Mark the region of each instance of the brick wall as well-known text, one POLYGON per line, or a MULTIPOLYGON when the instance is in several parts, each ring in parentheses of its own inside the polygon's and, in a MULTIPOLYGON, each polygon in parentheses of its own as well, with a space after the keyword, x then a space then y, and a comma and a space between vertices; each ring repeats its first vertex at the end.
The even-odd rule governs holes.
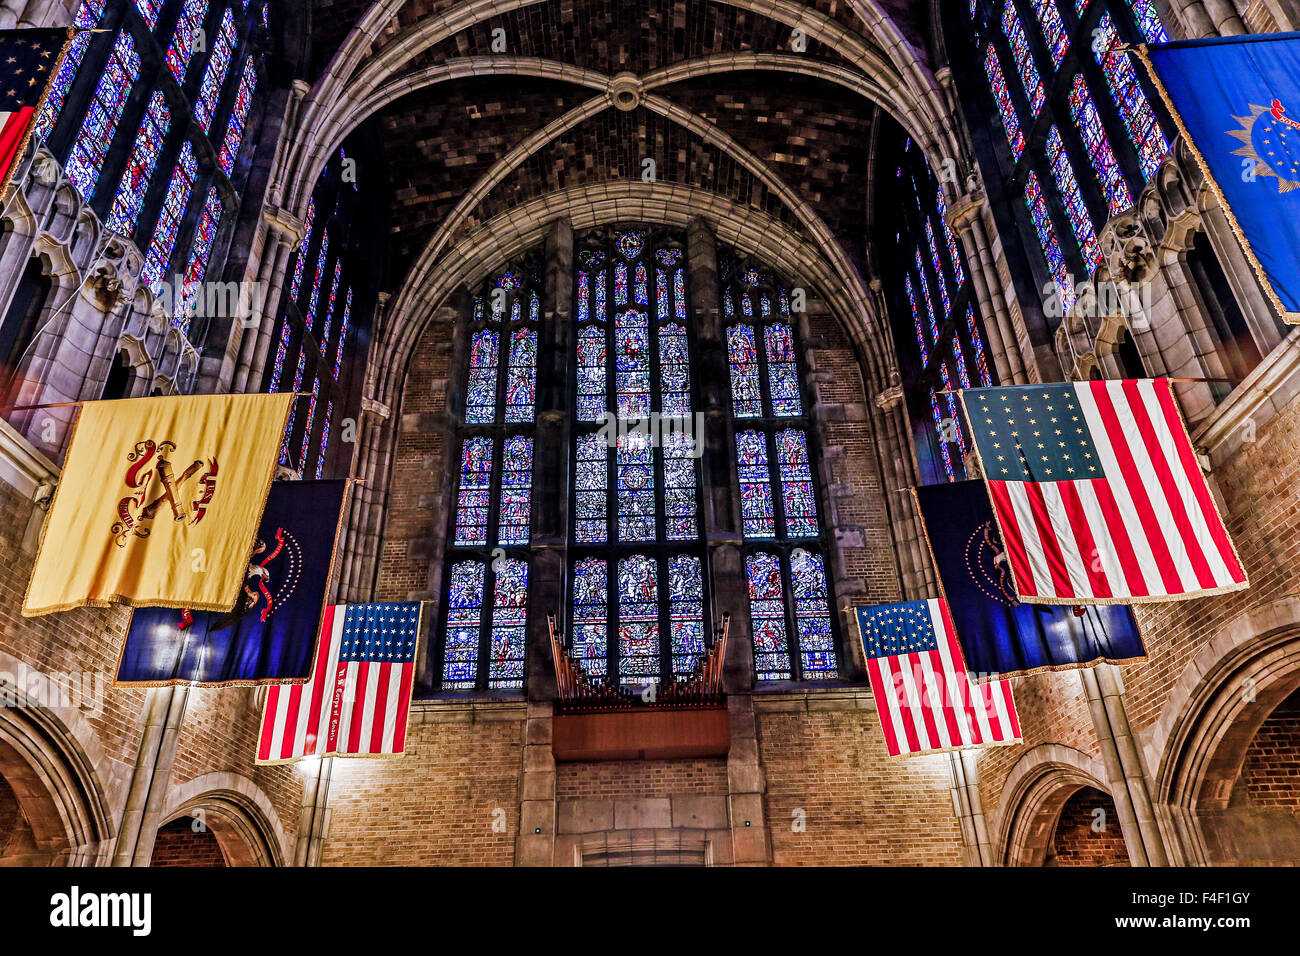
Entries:
POLYGON ((451 493, 446 480, 447 470, 444 432, 438 421, 446 409, 445 379, 448 374, 451 325, 436 322, 423 334, 413 353, 401 405, 383 532, 383 542, 375 600, 405 600, 428 595, 430 563, 441 557, 433 554, 432 542, 446 531, 437 525, 447 513, 438 498, 451 493))
POLYGON ((1046 866, 1129 866, 1129 860, 1113 802, 1109 795, 1090 787, 1083 787, 1070 797, 1062 808, 1048 853, 1046 866))
POLYGON ((16 866, 45 865, 48 857, 37 847, 33 830, 25 817, 14 792, 4 778, 0 776, 0 866, 16 866))
POLYGON ((225 867, 227 863, 219 842, 211 830, 194 831, 192 818, 182 817, 159 829, 150 863, 151 867, 225 867))
POLYGON ((556 799, 666 798, 682 794, 726 795, 727 791, 726 759, 721 757, 678 760, 657 760, 557 763, 556 799))
POLYGON ((335 759, 329 797, 331 816, 322 859, 324 865, 511 865, 518 831, 524 719, 522 704, 472 707, 467 703, 462 706, 415 705, 405 757, 335 759))
POLYGON ((905 865, 960 864, 960 829, 953 812, 948 757, 943 755, 889 758, 874 709, 773 711, 766 708, 782 705, 778 699, 757 699, 759 747, 767 784, 765 806, 775 865, 905 865))
POLYGON ((1300 814, 1300 692, 1296 692, 1279 705, 1260 727, 1246 752, 1237 789, 1244 789, 1250 803, 1257 806, 1280 808, 1300 814))

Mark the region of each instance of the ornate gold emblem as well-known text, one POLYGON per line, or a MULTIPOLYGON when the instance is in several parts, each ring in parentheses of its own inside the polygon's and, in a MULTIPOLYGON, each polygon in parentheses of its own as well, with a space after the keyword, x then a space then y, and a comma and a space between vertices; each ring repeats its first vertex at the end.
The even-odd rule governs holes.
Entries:
POLYGON ((169 506, 173 520, 195 525, 202 521, 216 491, 218 464, 216 457, 208 459, 205 471, 203 459, 194 460, 179 476, 175 475, 168 456, 177 449, 172 441, 138 441, 127 457, 128 465, 123 481, 130 492, 117 503, 117 518, 111 529, 119 547, 124 547, 131 536, 148 538, 153 521, 164 502, 169 506), (197 476, 194 497, 187 499, 182 488, 197 476), (156 483, 162 489, 151 499, 147 498, 156 483))

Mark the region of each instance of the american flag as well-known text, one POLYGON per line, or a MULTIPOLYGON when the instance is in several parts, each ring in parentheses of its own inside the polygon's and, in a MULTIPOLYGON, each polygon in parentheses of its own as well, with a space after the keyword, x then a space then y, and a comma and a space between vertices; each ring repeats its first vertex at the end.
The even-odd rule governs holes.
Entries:
POLYGON ((1215 506, 1166 379, 1096 381, 967 390, 961 392, 1020 600, 1032 603, 1126 603, 1191 598, 1248 587, 1247 577, 1215 506))
POLYGON ((420 602, 328 606, 325 610, 313 673, 307 684, 269 686, 256 762, 279 763, 308 756, 401 754, 404 750, 412 691, 421 612, 420 602))
POLYGON ((70 33, 66 28, 53 29, 0 30, 0 197, 4 196, 11 171, 26 144, 35 114, 44 97, 51 78, 55 72, 70 33))
POLYGON ((1008 679, 996 679, 977 685, 968 673, 946 601, 940 598, 857 608, 857 621, 866 656, 869 678, 890 756, 1016 743, 1021 739, 1018 718, 1008 679))

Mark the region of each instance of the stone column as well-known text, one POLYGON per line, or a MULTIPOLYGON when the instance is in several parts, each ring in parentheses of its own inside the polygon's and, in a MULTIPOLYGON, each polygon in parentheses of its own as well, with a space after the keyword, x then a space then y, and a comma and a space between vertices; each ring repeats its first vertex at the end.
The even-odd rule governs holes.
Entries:
POLYGON ((1145 777, 1128 722, 1121 692, 1112 675, 1103 673, 1110 665, 1079 670, 1107 777, 1106 784, 1113 800, 1132 866, 1167 865, 1167 856, 1155 821, 1145 777))
POLYGON ((554 221, 545 240, 545 281, 538 375, 536 433, 534 443, 533 508, 529 570, 526 678, 528 700, 521 783, 520 827, 516 847, 517 866, 551 866, 554 862, 556 827, 556 772, 552 745, 554 702, 556 688, 548 616, 555 615, 558 629, 565 627, 566 550, 569 524, 569 466, 572 443, 569 412, 569 337, 572 324, 574 233, 568 219, 554 221))
POLYGON ((960 236, 967 254, 967 261, 995 370, 999 384, 1022 384, 1027 381, 1017 346, 1011 319, 1002 291, 1000 278, 993 264, 984 232, 981 213, 986 203, 985 193, 980 189, 975 189, 952 202, 947 215, 949 227, 960 236))
POLYGON ((303 238, 305 223, 282 209, 266 206, 262 210, 265 234, 257 254, 257 266, 246 271, 252 278, 241 292, 239 318, 233 319, 227 352, 213 383, 215 389, 240 393, 260 389, 261 383, 290 256, 303 238), (247 290, 255 287, 266 292, 261 295, 249 295, 247 290))
POLYGON ((977 763, 979 750, 961 750, 948 753, 954 811, 959 823, 963 846, 963 863, 969 866, 994 866, 995 862, 978 787, 977 763))
POLYGON ((328 757, 317 760, 316 772, 311 780, 304 785, 299 823, 296 835, 293 862, 294 866, 319 866, 323 843, 327 831, 328 813, 327 804, 334 758, 328 757))
POLYGON ((146 698, 146 720, 129 787, 126 805, 112 858, 112 866, 145 866, 149 864, 161 817, 189 692, 189 686, 171 686, 149 689, 146 698))

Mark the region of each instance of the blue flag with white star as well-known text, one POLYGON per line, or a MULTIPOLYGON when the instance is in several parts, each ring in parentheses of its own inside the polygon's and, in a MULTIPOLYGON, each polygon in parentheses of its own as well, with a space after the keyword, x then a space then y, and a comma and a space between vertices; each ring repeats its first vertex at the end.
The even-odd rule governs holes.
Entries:
POLYGON ((1007 553, 994 518, 993 508, 980 479, 918 487, 915 492, 937 569, 969 671, 977 675, 998 674, 1004 676, 1085 666, 1100 662, 1120 663, 1145 659, 1145 650, 1130 608, 1124 605, 1069 606, 1025 603, 1018 598, 1007 553))
POLYGON ((1290 324, 1300 323, 1300 33, 1238 36, 1171 43, 1146 48, 1145 59, 1172 112, 1225 203, 1225 211, 1246 243, 1246 252, 1276 306, 1290 324))

